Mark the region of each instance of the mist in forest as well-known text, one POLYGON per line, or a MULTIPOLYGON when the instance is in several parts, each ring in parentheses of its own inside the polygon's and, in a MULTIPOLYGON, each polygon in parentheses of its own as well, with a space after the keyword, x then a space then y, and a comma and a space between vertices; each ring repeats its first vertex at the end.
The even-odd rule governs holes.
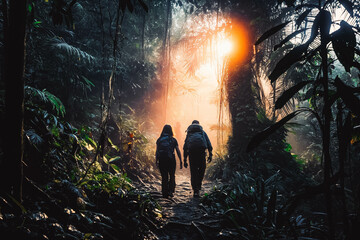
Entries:
POLYGON ((0 7, 0 239, 283 239, 358 239, 360 235, 360 79, 360 5, 358 0, 145 0, 43 0, 2 0, 0 7), (198 136, 197 146, 183 150, 187 127, 197 119, 209 138, 214 149, 196 124, 190 136, 198 136), (171 137, 171 131, 167 124, 171 124, 179 149, 171 137))

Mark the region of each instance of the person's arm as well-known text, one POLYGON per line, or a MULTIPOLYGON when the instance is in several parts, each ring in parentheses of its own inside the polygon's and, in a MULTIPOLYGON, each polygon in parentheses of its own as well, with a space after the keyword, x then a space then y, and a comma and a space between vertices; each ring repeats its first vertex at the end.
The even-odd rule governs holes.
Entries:
POLYGON ((177 154, 177 155, 180 161, 180 169, 182 169, 182 162, 181 153, 178 146, 177 145, 175 149, 177 154))
POLYGON ((159 162, 158 151, 157 142, 156 145, 156 151, 155 156, 156 162, 156 166, 159 166, 159 162))
POLYGON ((184 166, 186 169, 188 165, 187 162, 188 152, 188 148, 187 144, 188 146, 187 142, 188 136, 187 134, 183 147, 184 161, 184 166))
POLYGON ((211 162, 212 160, 212 154, 213 156, 212 152, 213 148, 209 139, 208 136, 204 130, 204 133, 205 139, 207 143, 207 147, 209 154, 208 162, 211 162))

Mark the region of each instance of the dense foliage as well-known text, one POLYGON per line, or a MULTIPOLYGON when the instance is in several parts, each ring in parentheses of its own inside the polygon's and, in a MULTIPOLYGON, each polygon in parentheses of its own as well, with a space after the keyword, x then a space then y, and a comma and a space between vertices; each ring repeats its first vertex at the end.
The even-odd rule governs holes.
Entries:
MULTIPOLYGON (((227 238, 252 239, 354 239, 359 235, 360 210, 359 179, 360 136, 359 61, 360 4, 354 0, 287 0, 283 1, 187 0, 168 1, 122 0, 118 1, 60 0, 3 0, 1 4, 0 62, 1 66, 0 99, 0 161, 0 230, 15 237, 30 239, 116 239, 120 236, 130 239, 154 238, 161 215, 161 207, 149 194, 138 189, 140 183, 158 178, 154 157, 154 141, 161 126, 156 126, 166 118, 170 88, 175 81, 170 76, 182 76, 186 78, 195 72, 207 58, 206 53, 199 57, 211 44, 212 39, 220 32, 232 37, 245 51, 245 55, 236 49, 224 65, 224 71, 219 78, 220 112, 222 107, 228 108, 232 130, 226 151, 219 151, 207 172, 208 179, 221 179, 222 183, 202 198, 202 205, 208 212, 221 218, 224 224, 233 228, 227 238), (197 26, 196 30, 189 27, 187 19, 206 19, 206 16, 216 16, 216 27, 197 26), (183 68, 174 70, 176 49, 184 48, 187 55, 183 68), (241 41, 236 31, 245 28, 247 41, 241 41), (154 104, 163 109, 154 112, 154 104)), ((191 86, 179 92, 192 92, 191 86)))

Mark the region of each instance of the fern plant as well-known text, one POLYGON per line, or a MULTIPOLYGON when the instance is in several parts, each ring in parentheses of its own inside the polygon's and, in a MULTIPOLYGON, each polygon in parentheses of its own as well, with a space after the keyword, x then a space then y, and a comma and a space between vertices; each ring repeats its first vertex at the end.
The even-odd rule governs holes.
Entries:
POLYGON ((57 115, 61 115, 63 118, 66 112, 63 104, 60 99, 46 90, 47 89, 40 90, 30 86, 25 86, 24 88, 27 99, 27 103, 31 102, 33 103, 38 99, 42 104, 50 103, 54 111, 55 110, 57 114, 57 115))
POLYGON ((223 226, 226 226, 232 232, 236 232, 232 237, 240 239, 290 239, 294 237, 309 239, 317 239, 322 236, 325 230, 319 222, 312 220, 311 215, 305 216, 301 213, 288 219, 284 219, 283 212, 286 206, 286 197, 283 190, 279 191, 282 187, 282 178, 278 171, 273 175, 266 179, 259 177, 255 179, 246 174, 236 172, 233 176, 230 183, 218 186, 210 193, 205 195, 201 201, 207 211, 220 214, 224 222, 223 226), (283 226, 286 222, 286 227, 283 226))

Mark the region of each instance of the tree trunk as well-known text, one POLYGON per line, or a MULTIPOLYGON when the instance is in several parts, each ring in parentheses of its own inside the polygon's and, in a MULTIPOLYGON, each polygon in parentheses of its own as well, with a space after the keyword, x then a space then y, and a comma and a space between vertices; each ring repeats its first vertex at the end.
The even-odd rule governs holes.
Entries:
MULTIPOLYGON (((324 125, 322 142, 323 146, 324 171, 325 196, 326 201, 327 217, 328 224, 329 230, 329 239, 334 239, 334 227, 333 223, 332 200, 332 196, 330 187, 331 167, 330 144, 330 132, 331 112, 330 108, 324 111, 324 125)), ((329 91, 328 80, 329 82, 328 73, 328 60, 326 42, 326 36, 321 35, 321 40, 322 44, 320 53, 322 60, 323 83, 324 95, 324 106, 328 106, 329 98, 329 91)))
POLYGON ((6 38, 4 43, 5 53, 3 77, 5 84, 5 110, 6 114, 5 127, 5 160, 0 168, 2 172, 1 177, 1 188, 5 193, 12 194, 17 200, 22 201, 22 179, 23 139, 24 131, 23 127, 24 121, 24 81, 25 43, 26 9, 26 0, 9 0, 8 26, 4 28, 6 38))
POLYGON ((164 83, 163 91, 164 91, 163 95, 164 98, 163 123, 166 123, 167 119, 167 106, 168 92, 170 77, 170 39, 171 17, 171 0, 167 0, 166 11, 166 15, 164 37, 162 47, 163 55, 162 74, 162 80, 164 83))
POLYGON ((338 141, 339 147, 338 154, 339 162, 340 184, 342 207, 342 214, 344 230, 345 236, 349 236, 349 228, 348 213, 346 204, 345 183, 345 161, 347 160, 348 150, 350 140, 351 136, 351 113, 347 113, 349 114, 346 119, 344 125, 343 116, 343 107, 341 103, 338 103, 337 125, 338 141))

